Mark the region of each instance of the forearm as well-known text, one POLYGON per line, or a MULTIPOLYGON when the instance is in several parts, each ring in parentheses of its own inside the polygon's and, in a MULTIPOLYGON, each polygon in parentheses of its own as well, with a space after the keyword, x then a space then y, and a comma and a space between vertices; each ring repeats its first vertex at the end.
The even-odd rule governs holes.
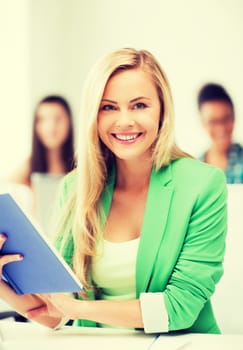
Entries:
POLYGON ((141 293, 139 300, 118 301, 106 300, 96 300, 92 301, 86 300, 79 300, 75 299, 69 295, 60 294, 52 294, 48 295, 47 306, 33 309, 28 312, 29 317, 35 319, 41 315, 50 315, 56 317, 57 315, 61 315, 61 317, 74 320, 78 319, 85 320, 89 320, 100 323, 116 326, 132 328, 143 328, 146 333, 155 333, 168 331, 168 317, 163 300, 163 295, 160 293, 141 293))
MULTIPOLYGON (((2 299, 10 305, 20 314, 24 316, 29 309, 37 308, 45 305, 44 301, 36 295, 17 295, 12 288, 9 287, 5 282, 1 280, 0 283, 0 298, 2 299)), ((48 327, 53 328, 60 322, 60 318, 55 318, 48 316, 39 316, 34 320, 48 327)))
POLYGON ((77 301, 77 313, 76 318, 91 320, 100 323, 108 324, 118 326, 133 328, 144 328, 143 324, 140 304, 139 300, 120 301, 100 300, 94 301, 77 301))

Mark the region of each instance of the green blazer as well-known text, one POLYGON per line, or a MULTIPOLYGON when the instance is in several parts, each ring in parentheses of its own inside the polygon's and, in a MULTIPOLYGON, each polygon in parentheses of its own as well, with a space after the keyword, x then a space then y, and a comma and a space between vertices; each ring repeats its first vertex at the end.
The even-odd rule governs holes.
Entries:
MULTIPOLYGON (((136 289, 137 299, 142 292, 162 292, 169 320, 169 331, 185 330, 189 332, 208 333, 220 333, 211 307, 210 298, 214 291, 216 283, 220 280, 223 273, 222 265, 225 249, 225 243, 227 216, 226 207, 226 186, 225 177, 222 171, 199 161, 189 158, 182 158, 172 162, 169 166, 161 168, 157 173, 153 168, 151 175, 136 265, 136 289)), ((108 214, 112 198, 115 179, 115 172, 112 173, 100 198, 106 215, 108 214)), ((76 174, 66 176, 64 183, 63 196, 67 195, 69 186, 75 185, 76 174)), ((73 249, 72 238, 64 253, 64 257, 70 265, 73 249)), ((84 326, 96 326, 96 322, 80 320, 76 324, 84 326)), ((90 297, 95 299, 91 292, 90 297)))

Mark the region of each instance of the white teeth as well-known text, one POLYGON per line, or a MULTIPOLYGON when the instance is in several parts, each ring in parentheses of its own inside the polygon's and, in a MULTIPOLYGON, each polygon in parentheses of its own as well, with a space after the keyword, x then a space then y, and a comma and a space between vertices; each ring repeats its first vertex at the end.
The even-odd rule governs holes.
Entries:
POLYGON ((138 134, 132 135, 120 135, 116 134, 116 138, 121 140, 124 141, 135 140, 133 139, 137 138, 138 134))

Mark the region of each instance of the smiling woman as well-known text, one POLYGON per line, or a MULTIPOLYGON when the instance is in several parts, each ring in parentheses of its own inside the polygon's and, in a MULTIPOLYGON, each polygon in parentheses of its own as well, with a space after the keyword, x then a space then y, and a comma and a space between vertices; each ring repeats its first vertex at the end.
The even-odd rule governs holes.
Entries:
POLYGON ((111 78, 106 86, 101 103, 100 109, 98 115, 98 130, 101 140, 112 153, 119 159, 133 160, 134 167, 142 164, 142 160, 151 156, 151 147, 157 138, 161 111, 160 102, 157 90, 149 74, 140 69, 133 69, 119 72, 111 78), (127 145, 131 147, 123 147, 127 145), (129 80, 129 86, 127 83, 129 80))
MULTIPOLYGON (((144 329, 146 333, 177 331, 207 333, 220 333, 213 313, 210 299, 223 272, 222 264, 224 256, 226 227, 226 184, 222 171, 192 158, 177 147, 174 140, 174 119, 172 98, 169 83, 161 67, 153 55, 146 50, 122 49, 109 54, 99 61, 88 77, 82 99, 77 168, 64 179, 61 193, 56 245, 84 286, 84 293, 75 297, 60 294, 38 297, 24 296, 25 304, 2 282, 0 286, 0 296, 15 305, 29 317, 52 327, 57 326, 61 319, 74 319, 76 325, 98 327, 117 326, 144 329)), ((4 266, 4 258, 0 256, 0 263, 4 266)))

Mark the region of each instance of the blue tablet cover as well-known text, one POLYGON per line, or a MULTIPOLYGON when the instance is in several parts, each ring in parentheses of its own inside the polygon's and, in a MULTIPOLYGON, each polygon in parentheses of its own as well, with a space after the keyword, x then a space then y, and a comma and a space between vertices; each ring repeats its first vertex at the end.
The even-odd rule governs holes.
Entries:
POLYGON ((3 277, 16 292, 18 294, 23 294, 69 292, 78 292, 82 290, 82 286, 69 267, 64 260, 55 249, 38 231, 13 199, 10 194, 0 194, 0 232, 6 235, 7 239, 2 248, 0 255, 20 253, 24 256, 24 260, 8 263, 3 268, 3 277))

